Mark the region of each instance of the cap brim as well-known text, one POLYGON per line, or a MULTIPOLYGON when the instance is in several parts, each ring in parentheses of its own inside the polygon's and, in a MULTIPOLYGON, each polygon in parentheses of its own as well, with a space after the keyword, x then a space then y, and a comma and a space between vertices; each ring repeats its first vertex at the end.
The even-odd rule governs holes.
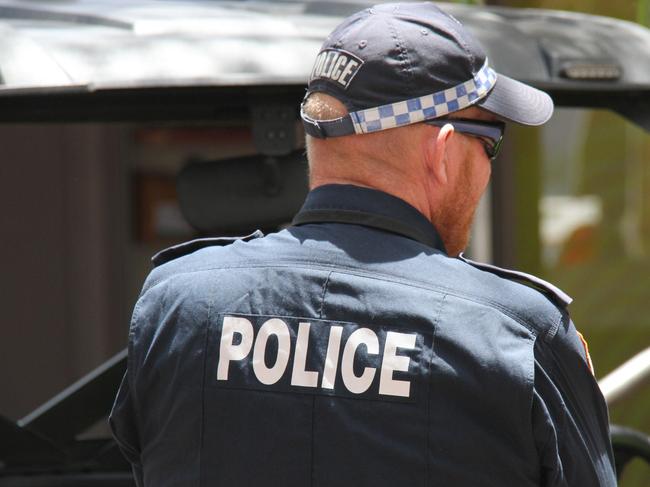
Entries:
POLYGON ((486 97, 477 103, 478 106, 503 118, 521 124, 534 126, 541 125, 548 121, 552 115, 554 107, 553 102, 549 95, 542 91, 498 73, 496 84, 486 97))

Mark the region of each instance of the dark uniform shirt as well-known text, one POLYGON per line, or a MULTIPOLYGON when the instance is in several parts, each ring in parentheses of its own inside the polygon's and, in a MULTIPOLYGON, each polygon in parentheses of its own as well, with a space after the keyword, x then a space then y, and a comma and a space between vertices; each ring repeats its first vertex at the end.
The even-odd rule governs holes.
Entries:
POLYGON ((132 463, 140 485, 155 486, 447 486, 615 486, 606 406, 586 360, 584 348, 566 310, 567 296, 539 280, 449 257, 432 225, 415 209, 400 199, 381 192, 352 186, 330 185, 313 190, 291 228, 260 238, 255 234, 240 241, 208 238, 159 253, 136 306, 130 330, 128 368, 111 416, 111 426, 122 449, 132 463))

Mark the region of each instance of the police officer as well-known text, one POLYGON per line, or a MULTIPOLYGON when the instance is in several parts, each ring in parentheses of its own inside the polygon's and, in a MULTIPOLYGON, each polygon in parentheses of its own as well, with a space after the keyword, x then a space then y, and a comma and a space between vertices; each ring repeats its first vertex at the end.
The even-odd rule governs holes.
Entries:
POLYGON ((531 276, 475 263, 462 257, 474 211, 490 177, 490 161, 497 156, 506 120, 539 126, 550 118, 554 106, 546 94, 495 72, 481 47, 456 20, 429 4, 381 4, 349 17, 329 35, 316 59, 302 111, 309 157, 311 192, 290 228, 264 237, 257 233, 246 238, 197 241, 159 253, 134 311, 130 334, 128 369, 110 418, 115 437, 134 468, 139 485, 154 486, 454 486, 615 486, 606 406, 591 372, 587 354, 566 310, 571 299, 555 287, 531 276))

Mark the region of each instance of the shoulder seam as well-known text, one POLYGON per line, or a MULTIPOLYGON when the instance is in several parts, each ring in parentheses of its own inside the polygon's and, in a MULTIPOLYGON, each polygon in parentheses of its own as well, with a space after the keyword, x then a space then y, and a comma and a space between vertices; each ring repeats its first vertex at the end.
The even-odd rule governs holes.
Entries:
POLYGON ((186 275, 203 272, 232 269, 250 269, 263 267, 270 268, 294 268, 298 265, 305 265, 309 264, 322 270, 328 270, 333 273, 349 274, 372 279, 379 279, 403 285, 450 295, 458 298, 488 306, 493 308, 514 320, 534 335, 538 336, 540 332, 530 325, 527 319, 518 313, 495 301, 465 294, 453 289, 424 282, 401 278, 388 274, 363 272, 355 268, 339 267, 329 264, 319 263, 311 261, 292 261, 283 263, 275 262, 271 263, 259 262, 254 264, 249 262, 238 265, 225 265, 181 271, 169 276, 165 276, 152 283, 151 287, 155 287, 163 282, 176 276, 186 275))
POLYGON ((556 286, 536 276, 519 271, 503 268, 490 264, 477 262, 467 258, 461 253, 458 258, 463 262, 479 270, 493 274, 504 279, 520 283, 537 291, 564 307, 568 306, 573 300, 570 296, 556 286))
POLYGON ((219 237, 201 238, 192 240, 175 245, 162 250, 155 254, 151 259, 154 266, 155 267, 165 264, 175 259, 192 253, 206 247, 215 246, 226 246, 238 241, 248 241, 265 236, 260 230, 256 231, 246 236, 234 237, 219 237))

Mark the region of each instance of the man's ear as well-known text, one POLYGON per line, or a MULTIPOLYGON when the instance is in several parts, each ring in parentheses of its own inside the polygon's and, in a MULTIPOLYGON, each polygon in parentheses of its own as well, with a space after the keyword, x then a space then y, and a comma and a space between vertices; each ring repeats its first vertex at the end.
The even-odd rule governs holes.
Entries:
POLYGON ((449 159, 448 155, 449 141, 454 132, 454 127, 450 124, 446 124, 439 129, 435 135, 427 138, 425 145, 425 160, 428 169, 435 179, 437 183, 443 184, 447 184, 447 166, 449 159))

